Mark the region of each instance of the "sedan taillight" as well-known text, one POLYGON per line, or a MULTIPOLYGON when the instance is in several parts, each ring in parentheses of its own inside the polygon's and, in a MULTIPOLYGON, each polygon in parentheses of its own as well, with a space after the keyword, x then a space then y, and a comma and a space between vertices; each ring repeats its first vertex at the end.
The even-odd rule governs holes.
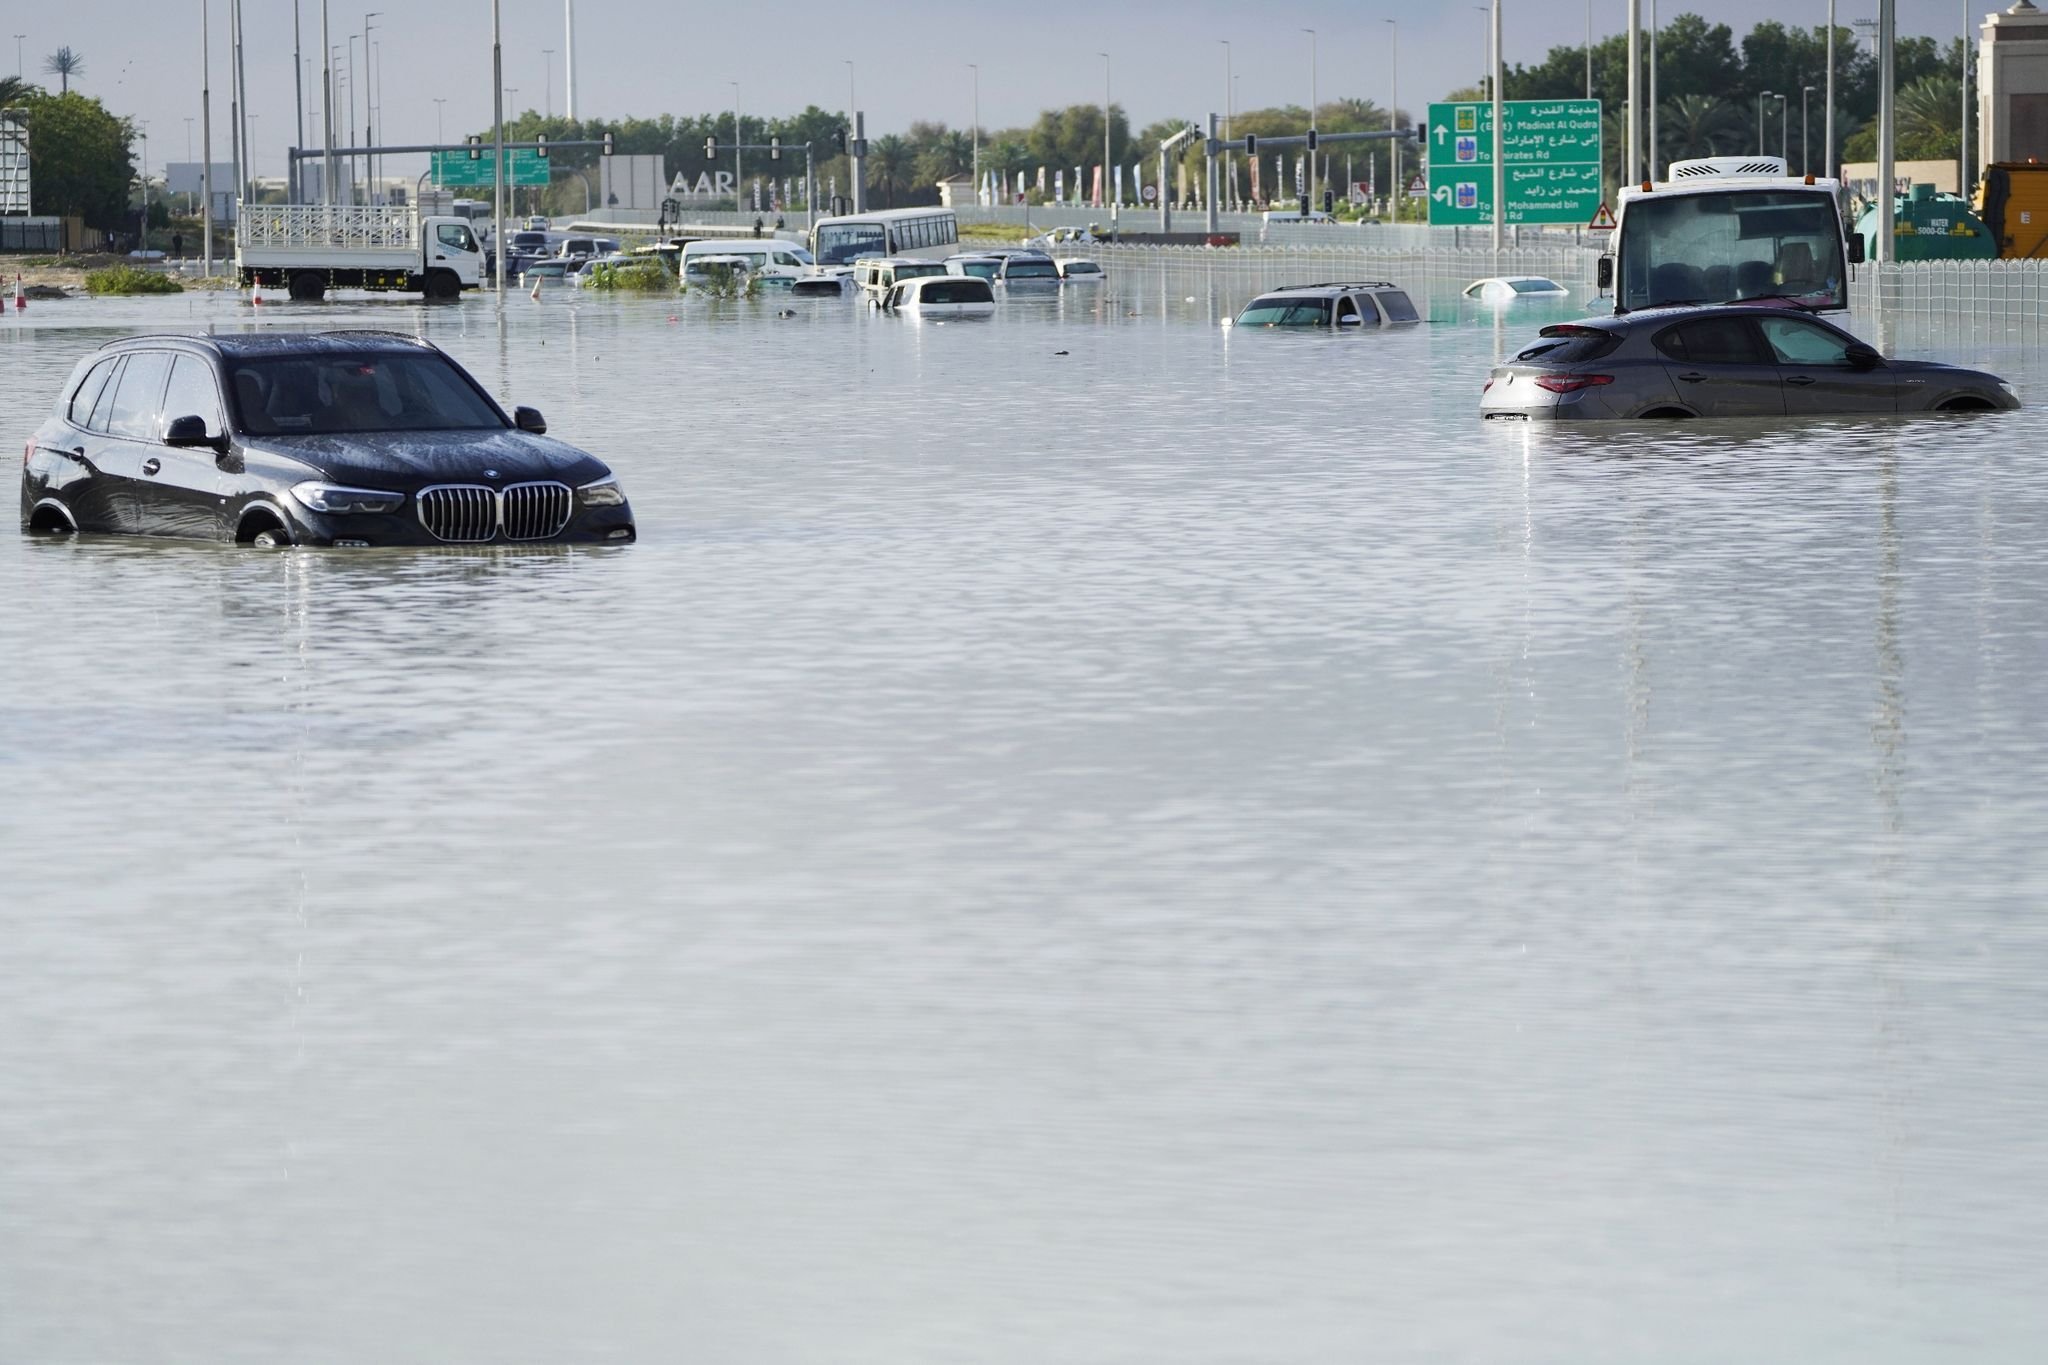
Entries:
POLYGON ((1538 386, 1548 391, 1561 394, 1613 383, 1615 376, 1602 374, 1551 373, 1537 376, 1534 381, 1538 386))

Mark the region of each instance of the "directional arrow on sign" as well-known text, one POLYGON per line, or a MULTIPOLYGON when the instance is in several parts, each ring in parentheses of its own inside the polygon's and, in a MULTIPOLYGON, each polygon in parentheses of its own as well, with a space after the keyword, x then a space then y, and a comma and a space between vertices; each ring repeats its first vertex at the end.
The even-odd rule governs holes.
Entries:
POLYGON ((1433 192, 1433 198, 1447 205, 1451 203, 1452 193, 1449 187, 1440 185, 1433 192))
POLYGON ((1440 124, 1435 126, 1434 130, 1434 134, 1439 145, 1442 145, 1450 131, 1444 126, 1440 124))

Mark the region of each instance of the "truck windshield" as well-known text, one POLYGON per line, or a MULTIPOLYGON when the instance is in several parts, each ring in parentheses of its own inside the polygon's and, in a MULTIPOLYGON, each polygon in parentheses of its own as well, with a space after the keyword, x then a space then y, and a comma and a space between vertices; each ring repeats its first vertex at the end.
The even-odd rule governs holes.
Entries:
POLYGON ((232 363, 228 385, 238 415, 237 429, 256 436, 318 435, 379 431, 494 430, 506 427, 503 418, 465 376, 441 356, 408 354, 355 354, 244 359, 232 363))
POLYGON ((1832 193, 1825 190, 1759 189, 1632 197, 1626 208, 1620 234, 1617 312, 1664 305, 1729 302, 1757 298, 1782 298, 1816 310, 1847 308, 1842 229, 1832 193))

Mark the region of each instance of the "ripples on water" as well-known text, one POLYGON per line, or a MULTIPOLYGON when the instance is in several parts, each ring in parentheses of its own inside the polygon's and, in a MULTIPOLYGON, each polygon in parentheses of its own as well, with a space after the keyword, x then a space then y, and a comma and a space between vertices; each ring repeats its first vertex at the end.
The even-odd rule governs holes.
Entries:
MULTIPOLYGON (((1127 268, 1101 293, 1010 303, 991 324, 922 325, 840 307, 511 299, 507 305, 264 307, 262 324, 421 326, 490 384, 620 469, 644 535, 627 551, 291 553, 0 536, 0 944, 0 1359, 31 1361, 1636 1361, 2033 1359, 2047 1333, 2043 965, 2044 408, 2005 417, 1552 433, 1474 420, 1485 365, 1557 312, 1486 316, 1439 298, 1436 326, 1352 338, 1234 335, 1214 325, 1252 291, 1127 268)), ((49 303, 12 328, 5 405, 23 436, 81 350, 132 329, 246 325, 247 308, 191 296, 158 304, 49 303)), ((2001 370, 2041 402, 2038 354, 1942 352, 2001 370)))

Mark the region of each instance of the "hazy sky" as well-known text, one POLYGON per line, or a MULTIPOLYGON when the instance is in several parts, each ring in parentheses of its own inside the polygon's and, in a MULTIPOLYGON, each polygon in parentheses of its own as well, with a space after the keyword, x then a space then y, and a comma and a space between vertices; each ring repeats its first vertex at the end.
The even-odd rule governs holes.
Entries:
MULTIPOLYGON (((775 4, 700 5, 664 0, 578 0, 578 113, 606 117, 730 109, 736 80, 743 110, 772 113, 847 105, 849 61, 871 134, 900 129, 917 117, 968 125, 978 61, 981 123, 989 129, 1029 122, 1044 107, 1102 99, 1105 50, 1111 53, 1111 96, 1141 124, 1169 116, 1199 119, 1224 101, 1224 39, 1229 39, 1239 108, 1308 101, 1311 27, 1316 29, 1317 95, 1390 98, 1397 18, 1400 99, 1410 109, 1472 80, 1484 67, 1487 20, 1476 0, 1285 0, 1272 8, 1211 0, 1126 0, 1093 6, 881 0, 868 6, 788 0, 775 4)), ((68 6, 8 3, 7 38, 21 32, 22 66, 36 80, 47 54, 67 43, 87 61, 77 87, 148 124, 150 165, 186 158, 188 116, 197 148, 201 0, 80 0, 68 6)), ((368 0, 385 8, 370 34, 383 63, 380 141, 435 141, 437 108, 449 139, 488 125, 490 102, 489 0, 368 0)), ((258 172, 281 175, 294 121, 292 0, 245 0, 247 71, 258 172)), ((563 0, 502 0, 508 108, 565 108, 563 0)), ((1551 46, 1584 42, 1587 0, 1504 0, 1507 61, 1538 60, 1551 46)), ((1765 16, 1809 26, 1825 22, 1825 0, 1661 0, 1663 18, 1690 10, 1742 32, 1765 16)), ((1902 32, 1955 36, 1966 8, 1957 0, 1897 0, 1902 32)), ((213 8, 215 155, 226 158, 228 0, 203 0, 213 8)), ((348 32, 362 33, 365 3, 330 8, 332 41, 346 49, 348 32)), ((1618 32, 1625 24, 1626 0, 1592 0, 1597 32, 1618 32)), ((319 0, 300 0, 305 55, 319 51, 319 0)), ((1838 23, 1875 15, 1877 0, 1837 0, 1838 23)), ((318 142, 317 80, 308 84, 308 142, 318 142)), ((1977 0, 1967 10, 1978 17, 1993 7, 1977 0)))

